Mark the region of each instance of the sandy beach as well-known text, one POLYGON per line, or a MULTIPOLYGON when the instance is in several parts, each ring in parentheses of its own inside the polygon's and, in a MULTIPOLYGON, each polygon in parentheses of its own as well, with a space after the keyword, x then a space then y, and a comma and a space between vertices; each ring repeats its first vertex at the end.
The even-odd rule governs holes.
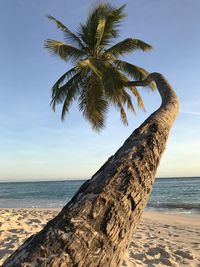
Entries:
MULTIPOLYGON (((196 267, 200 266, 200 216, 187 216, 171 214, 167 214, 156 212, 145 212, 141 223, 133 237, 133 240, 130 244, 129 249, 124 257, 124 261, 122 266, 175 266, 187 266, 196 267)), ((0 263, 1 265, 11 253, 31 235, 41 230, 48 220, 55 216, 60 211, 56 209, 0 209, 0 263)))

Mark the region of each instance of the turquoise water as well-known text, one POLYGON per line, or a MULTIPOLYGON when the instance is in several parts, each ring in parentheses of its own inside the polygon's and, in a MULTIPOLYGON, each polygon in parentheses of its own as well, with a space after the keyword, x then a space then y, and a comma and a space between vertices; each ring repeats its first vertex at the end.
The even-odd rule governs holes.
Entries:
MULTIPOLYGON (((0 183, 0 208, 41 208, 56 208, 63 207, 72 197, 85 180, 69 180, 67 181, 29 182, 18 182, 0 183)), ((147 209, 160 210, 167 212, 186 213, 196 213, 200 214, 200 178, 175 178, 171 179, 167 178, 157 178, 152 191, 147 207, 147 209)))
POLYGON ((200 213, 200 177, 195 178, 168 178, 156 179, 147 207, 151 209, 157 210, 161 210, 177 212, 184 213, 200 213))

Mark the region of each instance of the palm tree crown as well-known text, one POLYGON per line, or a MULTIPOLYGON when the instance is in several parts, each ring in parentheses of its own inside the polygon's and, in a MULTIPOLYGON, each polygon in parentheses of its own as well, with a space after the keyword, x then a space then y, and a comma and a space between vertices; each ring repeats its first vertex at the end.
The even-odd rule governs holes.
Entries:
POLYGON ((153 47, 141 40, 128 38, 111 46, 113 39, 119 36, 119 27, 122 21, 125 17, 124 9, 126 5, 116 8, 108 3, 101 3, 91 12, 85 24, 80 24, 79 28, 77 33, 73 33, 64 25, 54 17, 48 16, 49 19, 55 22, 57 26, 64 34, 65 42, 48 39, 45 42, 45 47, 52 53, 57 55, 66 62, 71 61, 74 67, 64 73, 52 87, 52 106, 55 111, 56 105, 62 103, 63 105, 61 118, 63 119, 68 111, 70 106, 73 101, 77 100, 81 111, 86 119, 91 123, 93 129, 98 130, 102 129, 105 125, 105 117, 109 104, 114 105, 120 111, 122 122, 127 125, 127 119, 125 107, 134 112, 134 108, 132 102, 130 93, 137 97, 138 107, 145 108, 142 99, 136 87, 128 84, 129 78, 133 78, 137 80, 143 80, 148 74, 147 70, 119 59, 119 57, 127 53, 137 50, 148 51, 153 47))

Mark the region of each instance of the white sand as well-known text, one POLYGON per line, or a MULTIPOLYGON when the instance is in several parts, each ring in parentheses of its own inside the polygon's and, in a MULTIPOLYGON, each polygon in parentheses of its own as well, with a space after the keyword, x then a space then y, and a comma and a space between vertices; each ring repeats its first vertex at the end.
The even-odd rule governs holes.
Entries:
POLYGON ((159 267, 166 266, 172 266, 177 267, 181 266, 194 267, 200 267, 200 216, 195 216, 195 217, 171 214, 165 214, 157 212, 145 212, 141 223, 133 237, 133 240, 130 245, 127 257, 129 259, 124 262, 123 266, 145 266, 151 267, 155 266, 159 267))
MULTIPOLYGON (((175 215, 171 215, 155 212, 145 212, 143 219, 134 236, 124 261, 123 266, 146 266, 151 267, 155 266, 159 267, 166 266, 175 266, 200 267, 200 217, 194 217, 175 215)), ((0 209, 0 264, 21 244, 31 235, 39 231, 46 223, 49 220, 57 214, 59 210, 55 209, 51 209, 47 210, 43 209, 0 209)))

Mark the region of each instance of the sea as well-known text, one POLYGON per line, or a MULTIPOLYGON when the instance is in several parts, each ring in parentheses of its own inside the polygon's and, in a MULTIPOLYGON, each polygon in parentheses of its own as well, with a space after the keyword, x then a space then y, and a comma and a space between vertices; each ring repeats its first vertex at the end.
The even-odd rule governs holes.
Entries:
MULTIPOLYGON (((85 180, 66 180, 62 181, 16 182, 0 182, 0 208, 61 208, 69 201, 79 188, 83 184, 85 180)), ((196 214, 200 215, 200 177, 189 177, 185 178, 157 178, 154 184, 146 209, 148 210, 161 211, 167 213, 182 213, 190 215, 196 214)))

